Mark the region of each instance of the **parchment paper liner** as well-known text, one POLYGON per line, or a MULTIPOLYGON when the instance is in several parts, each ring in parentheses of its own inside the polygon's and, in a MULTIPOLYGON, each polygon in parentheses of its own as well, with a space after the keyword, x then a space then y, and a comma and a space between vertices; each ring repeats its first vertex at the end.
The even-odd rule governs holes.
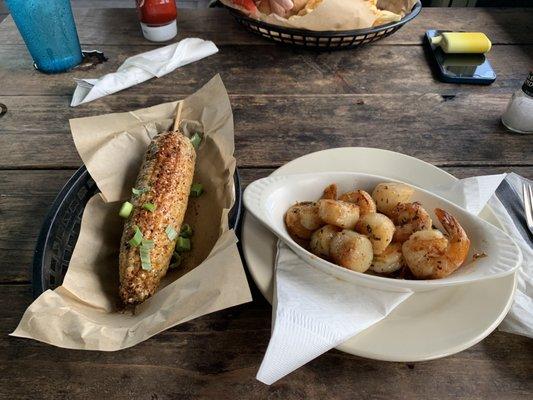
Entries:
POLYGON ((228 229, 228 214, 234 202, 233 176, 235 169, 233 120, 229 99, 221 78, 217 75, 198 91, 184 100, 182 129, 186 132, 203 130, 204 138, 198 154, 194 181, 204 184, 205 194, 189 203, 186 219, 194 228, 193 249, 181 268, 168 274, 155 295, 136 308, 134 314, 122 310, 118 303, 118 254, 123 222, 117 214, 121 201, 128 199, 146 147, 154 135, 171 127, 177 102, 166 103, 140 110, 70 120, 70 125, 76 147, 88 170, 102 192, 90 199, 84 211, 80 232, 63 285, 53 291, 48 289, 26 310, 13 336, 31 338, 61 347, 77 349, 112 351, 130 347, 168 328, 206 314, 250 301, 251 296, 241 260, 236 246, 237 240, 234 231, 228 229))

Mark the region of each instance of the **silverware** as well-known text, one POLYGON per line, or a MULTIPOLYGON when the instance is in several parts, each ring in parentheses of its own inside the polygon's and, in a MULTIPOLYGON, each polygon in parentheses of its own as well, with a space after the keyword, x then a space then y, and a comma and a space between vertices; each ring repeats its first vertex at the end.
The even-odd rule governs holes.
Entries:
POLYGON ((530 184, 523 183, 523 202, 527 225, 531 233, 533 234, 533 192, 530 184))

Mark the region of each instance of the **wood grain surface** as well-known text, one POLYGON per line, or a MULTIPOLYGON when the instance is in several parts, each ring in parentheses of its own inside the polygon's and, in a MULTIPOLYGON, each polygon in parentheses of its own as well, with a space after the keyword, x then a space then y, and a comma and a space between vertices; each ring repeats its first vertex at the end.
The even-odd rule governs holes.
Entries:
MULTIPOLYGON (((142 39, 134 9, 99 8, 102 2, 93 0, 91 8, 78 8, 84 2, 73 0, 82 47, 102 49, 110 60, 88 71, 77 71, 56 75, 43 75, 32 69, 31 61, 10 16, 0 23, 0 103, 7 105, 8 113, 0 119, 0 293, 4 301, 0 311, 0 399, 214 399, 351 399, 355 398, 398 399, 530 399, 533 395, 533 341, 497 331, 470 349, 444 359, 414 364, 378 362, 330 351, 269 388, 254 379, 269 340, 271 309, 250 280, 254 301, 180 325, 130 349, 108 354, 59 349, 34 341, 8 337, 32 299, 30 281, 33 250, 42 221, 61 187, 81 164, 69 132, 68 119, 112 112, 123 112, 181 98, 193 92, 219 72, 230 95, 235 118, 236 154, 244 185, 269 174, 283 163, 313 151, 342 146, 372 146, 402 152, 428 161, 459 177, 512 171, 533 179, 533 143, 530 136, 511 134, 498 122, 512 92, 520 87, 533 61, 533 11, 522 9, 424 9, 419 17, 386 40, 354 51, 319 53, 290 49, 267 42, 242 30, 225 10, 181 10, 179 19, 180 37, 196 36, 215 41, 220 50, 218 54, 117 94, 74 108, 69 107, 75 77, 94 78, 115 70, 128 56, 151 49, 155 45, 142 39), (425 29, 483 30, 496 44, 488 56, 499 76, 491 86, 449 85, 434 80, 420 42, 425 29)), ((114 0, 104 7, 123 7, 123 3, 114 0)))
MULTIPOLYGON (((260 46, 220 45, 218 53, 199 62, 188 65, 158 79, 151 79, 142 85, 129 88, 121 93, 122 107, 127 107, 128 103, 122 96, 152 94, 156 96, 167 95, 178 96, 192 93, 215 74, 220 73, 229 92, 233 94, 288 94, 295 95, 328 94, 379 94, 383 93, 420 94, 431 92, 446 94, 468 93, 485 94, 509 94, 522 84, 530 64, 533 45, 515 46, 495 46, 489 57, 498 74, 498 79, 491 85, 485 86, 436 83, 427 62, 422 46, 395 45, 391 46, 367 46, 353 52, 341 51, 330 53, 318 53, 278 46, 260 46)), ((33 68, 29 54, 20 51, 20 46, 0 45, 0 79, 2 83, 2 95, 44 95, 51 96, 64 95, 70 97, 75 86, 74 78, 95 78, 116 70, 129 56, 150 50, 147 45, 128 46, 98 46, 110 60, 89 71, 75 71, 58 75, 50 75, 43 79, 41 74, 33 68)))
MULTIPOLYGON (((424 8, 418 17, 390 37, 375 43, 376 46, 396 44, 420 45, 424 32, 428 29, 464 30, 486 32, 494 44, 533 44, 533 34, 530 23, 533 12, 530 8, 495 9, 471 8, 462 8, 459 13, 455 8, 424 8)), ((81 8, 74 11, 81 43, 85 45, 134 45, 138 44, 158 46, 143 39, 134 9, 113 9, 81 8), (114 29, 105 29, 111 25, 114 29)), ((225 9, 212 9, 192 10, 184 9, 178 14, 179 37, 195 36, 214 41, 217 45, 228 44, 253 44, 276 45, 243 31, 225 9)), ((0 26, 0 37, 4 38, 5 43, 22 43, 21 37, 14 27, 11 17, 7 17, 5 25, 0 26)))
MULTIPOLYGON (((533 143, 529 136, 510 133, 504 128, 499 119, 508 101, 509 95, 456 94, 450 97, 435 93, 417 94, 279 96, 275 95, 231 95, 235 121, 236 143, 236 156, 241 167, 278 166, 306 153, 334 147, 351 146, 379 147, 404 153, 441 165, 532 165, 533 143)), ((3 118, 0 139, 0 168, 34 168, 75 167, 81 164, 69 132, 68 118, 135 109, 177 99, 177 96, 151 95, 109 97, 78 108, 68 108, 69 96, 16 96, 0 97, 0 101, 11 111, 3 118)))
POLYGON ((380 362, 356 357, 332 350, 309 363, 278 383, 269 387, 258 382, 254 378, 266 348, 270 334, 270 306, 256 293, 254 302, 212 314, 168 330, 132 348, 112 353, 100 353, 58 349, 38 342, 5 336, 16 326, 19 316, 27 306, 30 290, 27 285, 0 285, 1 296, 10 299, 10 306, 0 308, 1 333, 0 349, 0 399, 70 399, 74 398, 95 399, 218 399, 222 400, 247 399, 440 399, 530 399, 533 388, 531 379, 533 350, 530 339, 499 332, 494 333, 480 343, 465 351, 443 359, 413 364, 380 362))

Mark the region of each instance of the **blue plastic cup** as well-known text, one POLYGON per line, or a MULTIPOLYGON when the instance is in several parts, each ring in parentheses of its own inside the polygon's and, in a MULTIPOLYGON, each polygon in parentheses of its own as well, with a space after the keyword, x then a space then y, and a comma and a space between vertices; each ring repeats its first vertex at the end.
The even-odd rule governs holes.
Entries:
POLYGON ((48 73, 55 73, 67 71, 82 62, 82 54, 70 2, 69 0, 6 0, 10 12, 38 70, 48 73))

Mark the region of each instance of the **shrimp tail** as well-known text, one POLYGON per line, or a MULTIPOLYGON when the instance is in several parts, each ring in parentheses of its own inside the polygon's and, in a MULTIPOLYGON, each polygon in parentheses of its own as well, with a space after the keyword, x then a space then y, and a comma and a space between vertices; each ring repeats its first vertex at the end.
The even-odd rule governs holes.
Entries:
POLYGON ((434 209, 435 215, 436 215, 446 232, 448 236, 451 240, 456 239, 467 238, 466 232, 464 230, 457 219, 445 210, 438 208, 434 209))
POLYGON ((335 183, 326 187, 323 192, 322 199, 328 199, 337 200, 337 195, 338 189, 336 184, 335 183))
POLYGON ((470 240, 457 219, 449 213, 442 209, 436 207, 435 214, 439 220, 447 234, 449 240, 449 244, 447 254, 448 258, 458 267, 464 262, 470 247, 470 240))

